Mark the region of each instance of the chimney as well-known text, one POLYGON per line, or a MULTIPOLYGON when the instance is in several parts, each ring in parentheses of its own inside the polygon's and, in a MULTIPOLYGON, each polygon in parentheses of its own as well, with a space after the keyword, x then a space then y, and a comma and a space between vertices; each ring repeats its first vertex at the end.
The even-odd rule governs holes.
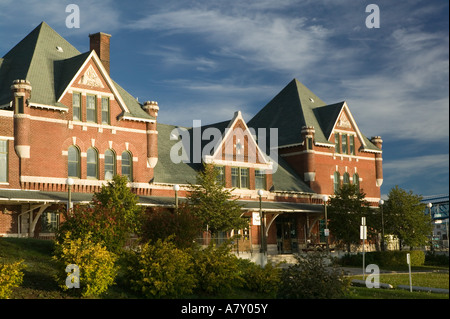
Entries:
POLYGON ((111 35, 101 32, 97 32, 99 33, 91 34, 89 35, 90 39, 90 51, 95 50, 96 53, 100 59, 102 63, 108 74, 110 74, 110 39, 111 35))

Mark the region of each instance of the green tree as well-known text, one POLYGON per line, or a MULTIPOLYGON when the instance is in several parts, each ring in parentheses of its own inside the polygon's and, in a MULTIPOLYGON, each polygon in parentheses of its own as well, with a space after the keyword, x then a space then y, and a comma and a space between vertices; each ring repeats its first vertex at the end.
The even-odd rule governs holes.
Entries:
POLYGON ((390 190, 388 197, 384 204, 384 208, 385 232, 397 236, 401 243, 400 248, 405 244, 411 248, 427 244, 432 230, 431 216, 429 214, 425 215, 426 205, 421 202, 422 198, 421 196, 415 194, 411 191, 408 192, 396 186, 390 190))
POLYGON ((231 191, 224 188, 223 184, 218 181, 218 172, 213 165, 205 164, 203 170, 198 173, 196 184, 190 184, 190 193, 188 194, 189 204, 194 215, 197 216, 202 223, 204 229, 208 228, 213 236, 220 231, 229 231, 233 229, 241 229, 248 226, 247 221, 241 218, 242 210, 236 199, 234 199, 231 191))
MULTIPOLYGON (((368 210, 369 204, 365 199, 365 193, 361 191, 357 186, 349 184, 348 185, 344 185, 337 191, 336 196, 331 198, 328 212, 330 232, 335 239, 347 247, 347 251, 350 252, 351 244, 360 244, 360 232, 361 218, 364 217, 370 216, 369 209, 368 210)), ((373 236, 372 229, 368 227, 368 237, 373 236)), ((370 225, 370 217, 365 221, 368 226, 370 225)))
POLYGON ((92 201, 96 205, 100 205, 110 209, 114 208, 115 213, 129 233, 138 233, 140 218, 143 212, 143 207, 139 205, 139 197, 131 191, 131 190, 127 185, 129 179, 125 176, 115 175, 111 181, 108 181, 107 185, 101 188, 100 192, 94 194, 92 201))

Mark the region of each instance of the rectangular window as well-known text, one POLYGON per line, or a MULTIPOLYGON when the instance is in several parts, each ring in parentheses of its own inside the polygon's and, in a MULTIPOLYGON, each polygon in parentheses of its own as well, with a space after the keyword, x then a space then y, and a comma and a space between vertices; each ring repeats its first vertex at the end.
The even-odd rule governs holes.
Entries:
POLYGON ((232 183, 232 187, 234 187, 239 188, 239 168, 235 167, 232 167, 231 170, 232 183))
POLYGON ((344 154, 348 154, 347 141, 347 134, 342 134, 341 139, 342 137, 342 153, 344 154))
POLYGON ((266 188, 266 175, 264 170, 255 169, 255 189, 261 189, 265 190, 266 188))
POLYGON ((240 188, 249 188, 249 169, 247 168, 240 168, 240 188))
POLYGON ((101 113, 102 120, 102 124, 110 124, 110 101, 108 97, 102 97, 101 102, 101 108, 102 112, 101 113))
POLYGON ((312 138, 308 137, 310 138, 306 138, 306 149, 308 150, 312 150, 313 146, 313 142, 312 138))
POLYGON ((55 232, 58 228, 58 214, 54 212, 44 212, 41 216, 41 232, 44 233, 51 233, 55 232))
POLYGON ((73 97, 72 109, 73 113, 73 120, 81 121, 81 94, 79 93, 73 93, 72 97, 73 97))
POLYGON ((351 155, 355 155, 355 142, 354 135, 350 135, 349 137, 349 141, 350 153, 351 155))
POLYGON ((22 96, 17 96, 15 99, 16 114, 23 114, 24 112, 24 97, 22 96))
POLYGON ((86 98, 86 113, 87 121, 90 122, 97 122, 96 97, 97 96, 91 95, 87 95, 86 98))
POLYGON ((225 186, 225 167, 221 166, 216 166, 218 167, 215 167, 218 173, 217 178, 217 183, 219 183, 221 185, 225 186))
POLYGON ((339 153, 341 152, 340 143, 340 138, 339 133, 335 133, 335 153, 339 153))
POLYGON ((0 182, 7 183, 8 181, 8 141, 4 140, 0 140, 0 182))

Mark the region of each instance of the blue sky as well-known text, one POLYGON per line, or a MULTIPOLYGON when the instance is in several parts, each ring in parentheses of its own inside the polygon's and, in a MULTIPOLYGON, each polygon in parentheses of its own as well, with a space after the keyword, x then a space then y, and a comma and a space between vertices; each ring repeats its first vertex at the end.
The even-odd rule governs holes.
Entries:
POLYGON ((82 52, 89 51, 88 34, 100 31, 111 34, 111 76, 141 101, 156 100, 160 105, 159 121, 163 123, 192 126, 192 119, 200 119, 205 124, 231 119, 235 111, 240 110, 247 121, 295 77, 328 104, 346 101, 362 132, 369 137, 380 134, 384 142, 383 148, 384 183, 381 190, 384 195, 395 185, 422 195, 449 194, 449 2, 445 0, 378 1, 326 0, 185 1, 175 0, 156 1, 20 0, 0 0, 0 56, 2 56, 43 20, 82 52), (80 28, 66 28, 66 6, 72 3, 80 7, 80 28), (367 28, 365 22, 367 17, 366 6, 372 3, 378 5, 380 12, 380 28, 367 28))

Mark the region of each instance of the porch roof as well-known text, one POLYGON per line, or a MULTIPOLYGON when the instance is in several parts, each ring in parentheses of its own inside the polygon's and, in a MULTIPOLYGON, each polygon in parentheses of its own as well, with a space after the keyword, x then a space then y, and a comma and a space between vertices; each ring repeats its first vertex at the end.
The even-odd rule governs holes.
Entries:
MULTIPOLYGON (((0 189, 0 203, 7 204, 40 203, 66 203, 68 199, 68 192, 62 192, 39 191, 29 190, 20 190, 0 189)), ((261 205, 262 211, 285 212, 302 212, 321 213, 323 210, 323 205, 302 203, 284 202, 262 201, 261 205)), ((139 196, 139 204, 146 206, 162 206, 171 207, 175 205, 175 199, 172 197, 148 196, 139 196)), ((73 203, 89 203, 92 199, 93 193, 83 193, 71 192, 71 199, 73 203)), ((242 207, 243 210, 259 211, 259 201, 242 200, 238 200, 238 202, 242 207)), ((186 198, 179 198, 180 202, 186 201, 186 198)))

